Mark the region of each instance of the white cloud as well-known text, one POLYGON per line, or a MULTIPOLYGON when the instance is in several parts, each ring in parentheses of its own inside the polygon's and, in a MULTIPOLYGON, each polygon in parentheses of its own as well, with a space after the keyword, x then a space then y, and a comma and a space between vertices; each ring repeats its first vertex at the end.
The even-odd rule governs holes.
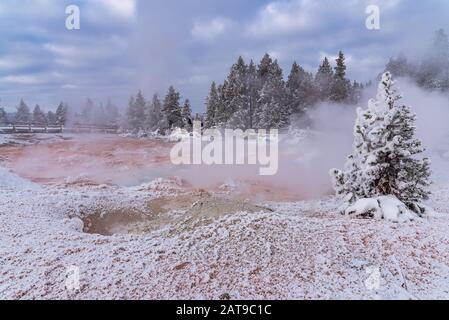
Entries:
POLYGON ((29 58, 21 56, 15 56, 10 55, 6 56, 0 57, 0 71, 3 70, 8 70, 20 68, 23 68, 31 66, 34 62, 31 58, 29 58))
POLYGON ((59 56, 74 56, 79 54, 80 50, 74 46, 69 46, 53 44, 47 43, 48 44, 44 44, 44 48, 49 51, 59 56))
MULTIPOLYGON (((95 0, 94 4, 100 6, 103 10, 105 9, 111 14, 117 17, 125 19, 131 19, 135 17, 136 9, 136 0, 95 0)), ((97 15, 101 15, 102 10, 98 10, 98 8, 91 10, 97 15)))
POLYGON ((297 0, 299 1, 279 2, 272 2, 268 4, 260 11, 256 20, 248 26, 247 31, 250 35, 259 36, 282 33, 288 33, 306 29, 312 26, 315 22, 312 12, 316 6, 317 1, 303 0, 297 0))
POLYGON ((71 84, 65 84, 60 87, 63 89, 77 89, 78 87, 77 85, 71 84))
POLYGON ((57 17, 61 15, 61 11, 63 13, 65 12, 61 9, 63 5, 62 1, 56 0, 23 0, 19 1, 8 1, 7 0, 8 4, 0 4, 0 14, 7 16, 13 15, 20 17, 31 17, 37 20, 57 17))
POLYGON ((15 76, 17 75, 9 75, 11 76, 7 76, 0 79, 3 83, 4 82, 12 84, 17 84, 28 85, 41 84, 42 82, 40 79, 35 76, 25 75, 15 76))
POLYGON ((196 21, 191 31, 192 36, 197 39, 204 40, 212 40, 218 36, 226 32, 233 23, 228 19, 222 18, 216 18, 206 21, 196 21))
MULTIPOLYGON (((402 0, 348 0, 344 1, 330 0, 323 0, 319 1, 313 0, 290 0, 288 1, 273 1, 264 6, 259 12, 255 20, 248 25, 246 29, 247 34, 254 36, 280 35, 285 34, 313 30, 330 24, 337 20, 348 22, 353 22, 364 21, 365 15, 365 9, 367 5, 375 4, 379 6, 381 10, 381 14, 394 11, 402 0)), ((360 24, 361 28, 365 24, 360 24)))

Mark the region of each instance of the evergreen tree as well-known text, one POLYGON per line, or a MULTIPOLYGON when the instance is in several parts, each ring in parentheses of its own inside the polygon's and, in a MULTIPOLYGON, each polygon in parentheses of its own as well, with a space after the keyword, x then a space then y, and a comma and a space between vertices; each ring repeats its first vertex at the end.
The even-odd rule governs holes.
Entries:
POLYGON ((8 123, 7 114, 5 110, 3 109, 5 108, 0 107, 0 124, 4 124, 8 123))
POLYGON ((94 109, 94 105, 93 101, 89 98, 88 97, 83 108, 81 112, 81 117, 83 124, 92 124, 94 109))
POLYGON ((364 88, 363 84, 359 83, 356 81, 355 80, 351 86, 350 92, 350 96, 348 98, 348 102, 354 105, 358 103, 361 99, 362 97, 362 93, 364 88))
POLYGON ((135 113, 134 115, 135 117, 134 121, 136 126, 135 129, 143 129, 145 125, 146 111, 145 112, 146 106, 146 102, 144 97, 140 89, 136 96, 134 109, 135 113))
POLYGON ((149 105, 149 113, 147 119, 147 128, 152 131, 160 131, 163 126, 164 128, 164 124, 162 123, 163 119, 162 110, 162 105, 157 94, 154 94, 151 102, 149 105))
POLYGON ((114 126, 118 125, 119 121, 120 115, 119 111, 116 105, 111 102, 111 100, 108 100, 108 101, 105 108, 106 124, 110 126, 114 126))
POLYGON ((173 86, 170 86, 167 94, 164 99, 163 106, 163 113, 166 120, 167 129, 179 128, 183 128, 182 114, 180 104, 180 93, 175 90, 173 86))
POLYGON ((232 66, 228 78, 226 90, 226 117, 228 127, 246 129, 250 124, 249 95, 247 77, 247 67, 242 57, 239 57, 237 62, 232 66))
POLYGON ((57 108, 56 111, 55 115, 56 125, 64 125, 67 123, 67 119, 68 107, 61 102, 57 108))
POLYGON ((301 117, 306 111, 310 107, 316 102, 317 96, 317 90, 314 84, 313 77, 310 73, 308 73, 301 67, 295 62, 294 62, 289 76, 286 84, 288 104, 290 108, 290 114, 294 114, 296 118, 297 117, 301 117))
POLYGON ((47 124, 50 125, 56 125, 56 116, 54 112, 50 111, 49 110, 46 117, 47 119, 47 124))
POLYGON ((108 120, 107 116, 103 103, 100 103, 100 105, 94 109, 93 120, 93 124, 97 126, 104 126, 108 125, 108 120))
POLYGON ((433 42, 432 50, 435 60, 436 58, 439 62, 445 66, 449 66, 449 42, 448 37, 447 35, 443 29, 438 29, 440 30, 436 31, 435 36, 433 42))
POLYGON ((220 103, 219 98, 219 94, 215 82, 213 82, 211 86, 209 95, 206 100, 206 112, 205 127, 207 128, 211 128, 215 127, 216 123, 215 119, 217 110, 218 110, 219 104, 220 103))
POLYGON ((218 127, 222 127, 226 125, 228 118, 228 110, 226 109, 229 104, 227 101, 227 91, 228 83, 226 79, 223 84, 218 86, 217 91, 219 99, 218 100, 218 104, 216 108, 215 115, 214 120, 215 118, 215 126, 218 127))
POLYGON ((345 57, 342 51, 340 51, 337 59, 336 60, 336 64, 335 68, 333 84, 332 85, 330 97, 332 101, 342 103, 347 101, 350 94, 350 85, 351 87, 350 81, 346 79, 346 70, 345 57))
POLYGON ((332 85, 333 87, 334 74, 331 66, 329 62, 327 57, 325 57, 322 63, 319 67, 317 74, 315 76, 315 82, 319 92, 319 96, 320 100, 329 100, 331 95, 332 85))
POLYGON ((253 126, 251 127, 257 128, 261 128, 261 122, 267 122, 266 115, 267 117, 266 110, 261 110, 267 107, 268 100, 270 100, 268 90, 269 84, 265 89, 264 87, 269 79, 273 78, 273 61, 269 54, 265 53, 258 66, 256 72, 256 79, 254 87, 256 101, 252 115, 252 120, 253 126), (262 119, 264 112, 265 114, 263 121, 262 119), (262 98, 262 93, 264 95, 262 98))
POLYGON ((256 108, 257 110, 258 92, 259 85, 258 80, 257 69, 252 59, 248 66, 247 79, 246 77, 247 83, 248 93, 249 115, 249 119, 248 128, 254 128, 254 115, 256 108))
POLYGON ((389 62, 387 63, 385 71, 386 71, 390 72, 392 76, 396 78, 401 77, 414 77, 414 72, 413 68, 409 63, 405 55, 401 54, 396 58, 390 58, 389 62))
POLYGON ((354 131, 354 150, 347 160, 345 171, 333 169, 332 173, 337 194, 349 205, 362 198, 372 198, 380 196, 391 195, 395 196, 412 210, 419 214, 423 213, 419 203, 428 198, 429 192, 428 188, 430 175, 429 162, 426 158, 422 159, 417 158, 422 151, 421 142, 414 137, 415 129, 415 116, 407 106, 398 105, 397 101, 401 98, 396 89, 390 73, 386 71, 383 75, 378 88, 377 98, 370 100, 367 110, 358 109, 356 123, 354 131))
POLYGON ((417 81, 419 85, 425 88, 430 89, 442 90, 443 91, 449 89, 449 42, 448 37, 443 29, 441 29, 436 32, 432 45, 426 58, 422 63, 419 72, 417 81))
POLYGON ((182 109, 182 116, 184 130, 185 129, 189 131, 192 131, 193 127, 193 123, 192 112, 190 103, 189 99, 186 99, 182 109))
POLYGON ((39 125, 45 125, 47 122, 46 116, 44 112, 41 110, 39 105, 37 104, 34 109, 33 112, 33 123, 39 125))
POLYGON ((260 88, 264 85, 265 81, 269 78, 272 72, 272 67, 273 61, 269 54, 265 53, 258 66, 257 70, 257 74, 259 81, 260 79, 259 88, 260 88))
POLYGON ((126 112, 126 125, 128 129, 132 129, 133 130, 137 128, 139 123, 139 121, 136 117, 135 99, 134 96, 131 96, 128 102, 128 106, 126 112))
POLYGON ((267 129, 272 128, 281 128, 286 127, 289 123, 289 108, 286 102, 286 96, 285 85, 282 74, 282 70, 276 60, 272 64, 268 74, 265 74, 265 78, 264 83, 260 91, 258 100, 259 106, 256 118, 258 119, 258 127, 267 129))
POLYGON ((27 124, 30 123, 31 119, 30 109, 29 108, 26 104, 22 98, 17 109, 17 111, 15 117, 15 123, 27 124))
POLYGON ((127 115, 127 120, 129 128, 133 130, 137 131, 141 130, 145 128, 146 116, 145 108, 146 106, 146 102, 141 91, 139 91, 135 98, 131 97, 128 104, 127 115))
POLYGON ((93 124, 94 106, 94 105, 93 101, 89 98, 88 98, 83 109, 81 113, 81 117, 83 124, 93 124))

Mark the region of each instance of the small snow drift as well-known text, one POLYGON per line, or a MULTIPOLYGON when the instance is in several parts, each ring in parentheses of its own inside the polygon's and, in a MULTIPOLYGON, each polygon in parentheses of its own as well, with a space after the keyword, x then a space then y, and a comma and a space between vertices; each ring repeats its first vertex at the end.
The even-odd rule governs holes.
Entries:
POLYGON ((395 222, 409 221, 418 218, 417 214, 407 208, 404 203, 403 203, 393 196, 382 196, 375 198, 365 198, 357 200, 354 204, 350 206, 345 210, 345 214, 365 218, 370 218, 383 219, 395 222))
POLYGON ((386 71, 383 75, 378 87, 377 99, 370 99, 367 110, 358 109, 356 122, 354 130, 354 150, 347 160, 345 171, 335 169, 331 170, 336 193, 344 202, 344 212, 359 215, 383 218, 398 221, 404 217, 411 218, 410 210, 417 215, 425 214, 426 208, 420 202, 428 199, 430 180, 430 163, 427 158, 419 159, 418 157, 424 150, 421 145, 421 141, 415 138, 415 123, 416 117, 407 106, 401 106, 396 103, 402 97, 396 89, 390 73, 386 71))

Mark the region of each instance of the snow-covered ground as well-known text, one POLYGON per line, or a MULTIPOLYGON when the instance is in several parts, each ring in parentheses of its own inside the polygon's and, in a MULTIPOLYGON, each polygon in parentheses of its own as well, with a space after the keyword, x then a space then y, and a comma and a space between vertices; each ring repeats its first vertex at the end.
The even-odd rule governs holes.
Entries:
MULTIPOLYGON (((132 187, 107 185, 38 185, 22 178, 4 168, 0 168, 0 299, 166 299, 217 299, 227 294, 233 299, 412 299, 449 298, 449 187, 435 186, 429 204, 441 214, 404 223, 348 218, 337 213, 338 204, 333 197, 295 202, 269 202, 245 211, 225 212, 203 205, 208 202, 197 194, 183 188, 181 181, 158 179, 150 183, 132 187), (180 195, 194 199, 185 206, 172 206, 172 210, 160 211, 154 219, 156 227, 141 233, 117 234, 106 236, 83 232, 83 218, 94 213, 106 215, 110 212, 147 212, 153 210, 154 200, 166 197, 166 203, 175 203, 180 195), (79 272, 79 291, 65 288, 73 274, 74 266, 79 272), (202 206, 206 207, 206 211, 190 210, 202 206)), ((223 192, 216 197, 227 197, 223 192)))

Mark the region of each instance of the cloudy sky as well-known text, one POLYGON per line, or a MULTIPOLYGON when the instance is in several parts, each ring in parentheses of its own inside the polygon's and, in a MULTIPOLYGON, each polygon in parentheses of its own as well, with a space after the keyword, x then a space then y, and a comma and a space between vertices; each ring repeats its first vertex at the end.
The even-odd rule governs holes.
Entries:
POLYGON ((278 59, 287 74, 294 59, 309 71, 314 71, 324 55, 334 57, 341 48, 347 54, 348 74, 353 80, 366 81, 376 76, 382 69, 389 56, 403 52, 409 55, 418 55, 425 51, 436 29, 444 28, 449 32, 449 0, 414 1, 410 0, 288 0, 279 1, 257 0, 73 0, 0 0, 0 105, 12 111, 22 96, 29 105, 40 104, 47 109, 54 108, 60 100, 68 101, 72 106, 80 106, 88 96, 98 102, 110 99, 123 106, 130 95, 140 89, 148 96, 154 92, 165 93, 167 86, 173 84, 181 91, 183 98, 190 98, 196 111, 202 111, 205 97, 212 81, 222 81, 234 61, 241 55, 247 60, 252 59, 259 61, 264 53, 268 52, 278 59), (373 31, 365 28, 365 8, 371 4, 379 5, 381 15, 381 29, 373 31), (67 16, 64 9, 71 4, 79 5, 81 15, 81 30, 66 30, 65 23, 67 16))

